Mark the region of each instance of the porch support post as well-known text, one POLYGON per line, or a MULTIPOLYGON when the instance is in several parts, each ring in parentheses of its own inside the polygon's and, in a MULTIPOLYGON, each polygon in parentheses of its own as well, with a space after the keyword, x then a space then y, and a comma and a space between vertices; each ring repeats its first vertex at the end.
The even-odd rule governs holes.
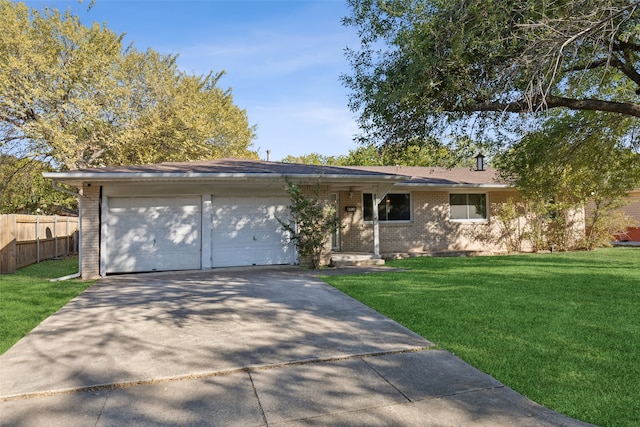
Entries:
POLYGON ((380 254, 379 231, 379 223, 378 206, 381 201, 377 193, 374 193, 372 198, 373 208, 373 228, 374 250, 374 258, 380 258, 380 254))
POLYGON ((373 211, 373 227, 374 249, 374 257, 379 259, 381 257, 380 250, 380 240, 379 223, 378 206, 381 202, 387 195, 394 185, 394 183, 379 183, 375 188, 372 195, 373 211))

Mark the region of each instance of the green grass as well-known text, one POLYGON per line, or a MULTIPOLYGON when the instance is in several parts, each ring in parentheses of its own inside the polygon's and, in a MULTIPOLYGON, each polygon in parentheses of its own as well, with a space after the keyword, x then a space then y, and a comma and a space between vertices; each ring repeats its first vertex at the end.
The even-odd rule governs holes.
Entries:
POLYGON ((51 283, 48 279, 60 277, 78 272, 78 258, 68 258, 61 260, 50 260, 19 269, 15 274, 6 274, 0 275, 0 354, 3 353, 41 322, 69 301, 91 285, 94 281, 71 280, 51 283))
POLYGON ((640 426, 640 248, 612 248, 588 252, 467 258, 418 258, 387 262, 389 266, 408 268, 404 272, 324 277, 327 282, 407 327, 540 404, 575 418, 603 426, 640 426))

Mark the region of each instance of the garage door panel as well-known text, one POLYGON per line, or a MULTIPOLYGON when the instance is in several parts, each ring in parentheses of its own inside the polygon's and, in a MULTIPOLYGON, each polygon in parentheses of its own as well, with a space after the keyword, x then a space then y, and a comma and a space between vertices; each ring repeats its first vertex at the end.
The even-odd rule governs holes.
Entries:
POLYGON ((214 261, 214 267, 235 266, 239 266, 258 265, 254 263, 254 255, 252 251, 248 246, 244 248, 226 249, 214 249, 212 252, 212 257, 214 261))
POLYGON ((248 246, 243 248, 237 248, 233 250, 221 249, 213 251, 213 257, 216 267, 232 266, 267 265, 291 264, 295 254, 291 248, 287 249, 264 248, 256 249, 248 246))
POLYGON ((201 260, 201 197, 109 197, 106 223, 107 227, 106 262, 107 273, 122 272, 157 271, 200 268, 201 260))
POLYGON ((288 234, 279 223, 278 218, 285 220, 289 217, 289 198, 259 197, 227 197, 221 198, 213 197, 212 247, 212 262, 215 267, 226 266, 291 264, 295 262, 296 255, 288 234))

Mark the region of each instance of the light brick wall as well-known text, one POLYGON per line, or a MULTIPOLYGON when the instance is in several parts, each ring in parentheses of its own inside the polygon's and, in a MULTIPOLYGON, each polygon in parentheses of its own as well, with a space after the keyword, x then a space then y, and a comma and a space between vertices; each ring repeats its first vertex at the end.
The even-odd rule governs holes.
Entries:
MULTIPOLYGON (((489 212, 489 221, 477 222, 454 222, 449 220, 449 191, 413 191, 412 196, 412 221, 408 223, 379 223, 381 254, 418 251, 431 252, 442 251, 465 250, 503 251, 504 247, 494 242, 498 229, 489 212)), ((341 192, 339 210, 342 224, 341 237, 341 252, 373 252, 373 224, 363 222, 362 192, 341 192), (346 212, 346 206, 356 206, 356 212, 346 212)), ((488 204, 490 208, 493 202, 506 201, 508 197, 514 197, 518 194, 513 191, 488 192, 488 204)))
POLYGON ((344 252, 373 252, 373 227, 363 223, 362 218, 363 213, 362 198, 362 192, 357 192, 341 191, 339 194, 339 204, 338 211, 341 220, 340 243, 340 250, 344 252), (346 206, 356 206, 356 212, 346 212, 346 206))
POLYGON ((100 277, 100 247, 99 243, 100 239, 100 223, 99 219, 100 205, 100 187, 88 184, 84 184, 83 188, 82 203, 81 234, 81 263, 82 279, 88 280, 100 277))

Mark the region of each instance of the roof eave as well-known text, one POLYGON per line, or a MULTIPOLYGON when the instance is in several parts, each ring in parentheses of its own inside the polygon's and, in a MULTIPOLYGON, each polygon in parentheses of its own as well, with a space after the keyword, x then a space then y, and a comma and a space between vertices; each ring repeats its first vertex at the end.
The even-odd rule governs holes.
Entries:
POLYGON ((44 172, 43 176, 54 181, 76 185, 83 182, 146 182, 169 181, 223 181, 278 180, 289 179, 294 180, 325 179, 329 181, 345 181, 352 180, 360 182, 401 182, 410 178, 406 176, 396 175, 380 175, 374 176, 370 175, 336 174, 285 174, 263 173, 180 173, 170 172, 166 173, 158 172, 113 172, 109 173, 75 172, 44 172))

